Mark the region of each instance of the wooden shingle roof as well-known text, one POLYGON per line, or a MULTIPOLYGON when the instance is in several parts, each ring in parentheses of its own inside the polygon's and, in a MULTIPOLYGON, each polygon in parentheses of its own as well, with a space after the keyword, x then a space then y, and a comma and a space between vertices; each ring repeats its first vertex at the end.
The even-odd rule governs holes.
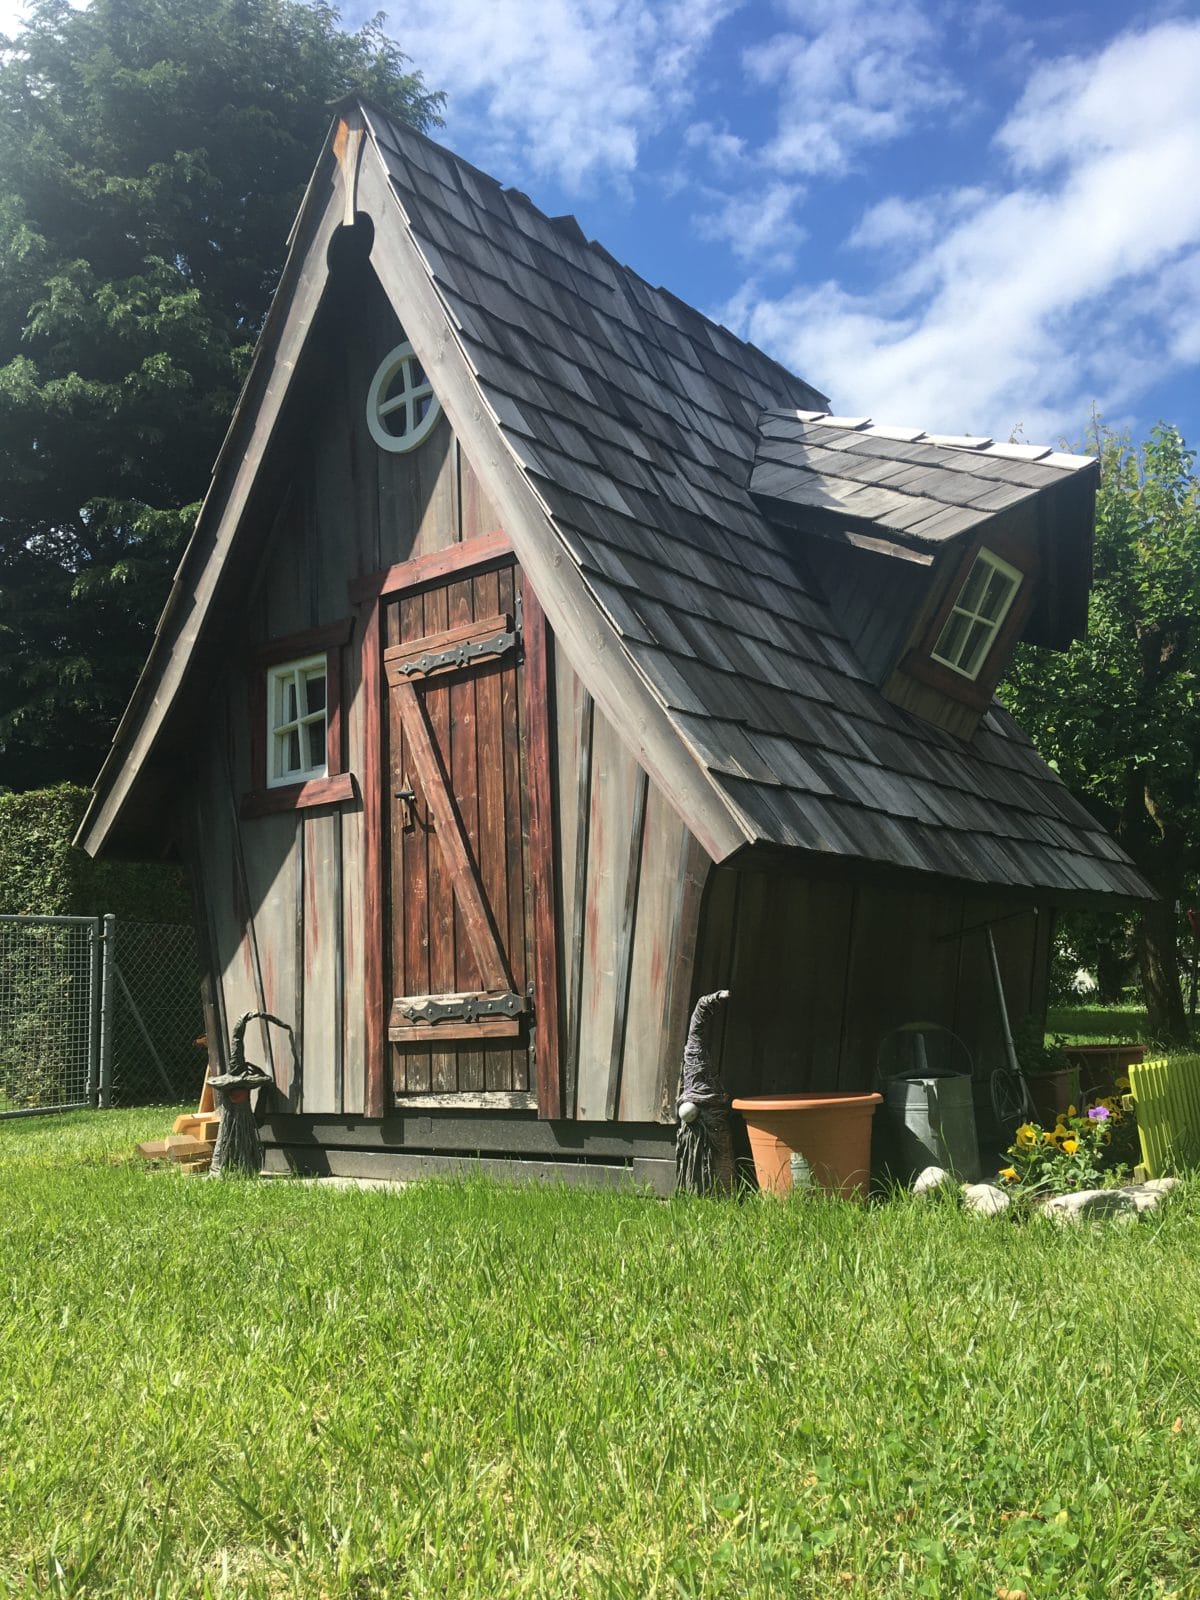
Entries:
MULTIPOLYGON (((996 705, 969 746, 889 704, 868 680, 786 531, 762 513, 760 472, 805 470, 795 456, 772 463, 766 451, 804 429, 836 464, 853 462, 885 486, 900 460, 919 467, 924 494, 915 537, 933 539, 1001 508, 1092 466, 1048 450, 866 431, 866 419, 822 421, 822 397, 765 355, 584 241, 577 227, 543 217, 522 193, 506 189, 427 140, 367 113, 395 195, 505 440, 546 506, 563 549, 688 747, 733 809, 746 841, 924 871, 958 879, 1078 894, 1145 895, 1146 886, 1114 843, 1043 762, 1009 716, 996 705)), ((874 518, 898 514, 878 498, 874 518)), ((855 477, 854 493, 876 484, 855 477)))

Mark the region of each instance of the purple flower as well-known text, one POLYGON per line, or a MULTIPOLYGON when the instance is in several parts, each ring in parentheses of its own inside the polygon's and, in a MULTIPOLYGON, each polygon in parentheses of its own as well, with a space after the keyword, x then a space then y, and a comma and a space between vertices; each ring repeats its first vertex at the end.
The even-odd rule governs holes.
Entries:
POLYGON ((1094 1106, 1088 1109, 1087 1115, 1089 1119, 1096 1121, 1102 1121, 1107 1120, 1110 1116, 1110 1112, 1105 1106, 1094 1106))

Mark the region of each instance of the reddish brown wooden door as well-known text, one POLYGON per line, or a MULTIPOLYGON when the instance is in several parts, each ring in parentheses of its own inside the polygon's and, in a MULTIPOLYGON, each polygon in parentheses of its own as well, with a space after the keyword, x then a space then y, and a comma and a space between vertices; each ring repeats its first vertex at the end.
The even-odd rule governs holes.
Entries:
POLYGON ((388 1036, 394 1095, 532 1096, 530 1046, 534 1012, 534 910, 530 855, 530 791, 520 573, 512 564, 430 585, 384 602, 384 670, 387 706, 388 791, 384 809, 390 846, 388 1036))

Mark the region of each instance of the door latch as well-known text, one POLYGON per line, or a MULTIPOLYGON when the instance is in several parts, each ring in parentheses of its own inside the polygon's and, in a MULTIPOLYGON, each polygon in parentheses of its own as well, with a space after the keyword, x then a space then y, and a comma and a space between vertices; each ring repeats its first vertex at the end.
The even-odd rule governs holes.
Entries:
POLYGON ((394 792, 394 797, 401 802, 401 823, 404 830, 411 830, 415 822, 413 807, 416 800, 416 795, 407 773, 402 779, 403 786, 394 792))

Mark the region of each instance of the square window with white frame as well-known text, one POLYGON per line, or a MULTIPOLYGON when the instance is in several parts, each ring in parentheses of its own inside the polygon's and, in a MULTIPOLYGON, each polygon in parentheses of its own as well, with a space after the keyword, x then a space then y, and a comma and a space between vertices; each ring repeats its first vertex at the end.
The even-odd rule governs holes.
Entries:
POLYGON ((986 548, 980 548, 966 580, 953 605, 931 653, 933 660, 971 680, 978 677, 1021 586, 1023 573, 986 548))
POLYGON ((278 787, 324 777, 327 772, 327 657, 324 653, 301 660, 287 662, 268 668, 267 697, 267 787, 278 787))

